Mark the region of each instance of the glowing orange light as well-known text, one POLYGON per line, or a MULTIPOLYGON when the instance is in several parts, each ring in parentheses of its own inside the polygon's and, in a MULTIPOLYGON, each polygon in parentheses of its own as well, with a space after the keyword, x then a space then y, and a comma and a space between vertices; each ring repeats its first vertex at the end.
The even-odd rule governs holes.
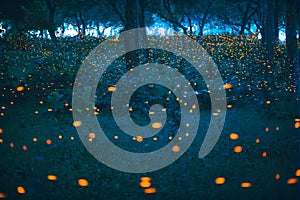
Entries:
POLYGON ((266 104, 271 104, 271 102, 272 101, 268 100, 267 99, 266 104))
POLYGON ((156 193, 156 189, 154 188, 146 188, 144 191, 144 193, 149 194, 151 194, 156 193))
POLYGON ((152 128, 157 129, 157 128, 161 128, 162 127, 162 123, 158 122, 154 122, 156 123, 152 123, 152 128))
POLYGON ((258 137, 256 140, 256 144, 260 143, 260 139, 258 137))
POLYGON ((4 133, 3 132, 3 129, 1 127, 0 129, 0 134, 4 133))
POLYGON ((180 151, 180 147, 178 146, 173 146, 172 149, 173 152, 179 152, 180 151))
POLYGON ((108 87, 108 91, 111 92, 112 92, 116 91, 116 87, 112 86, 114 87, 108 87))
POLYGON ((249 182, 243 182, 242 184, 241 182, 241 187, 246 188, 248 188, 252 186, 253 185, 249 182))
POLYGON ((275 179, 278 180, 280 179, 280 174, 277 173, 275 176, 275 179))
POLYGON ((141 179, 139 180, 144 181, 151 181, 151 178, 149 177, 141 177, 141 179))
POLYGON ((290 178, 289 180, 288 178, 287 184, 294 184, 298 182, 298 179, 296 178, 290 178))
POLYGON ((278 127, 277 126, 275 130, 278 131, 281 129, 278 127))
POLYGON ((10 143, 10 147, 13 148, 14 147, 14 143, 10 143))
POLYGON ((233 105, 229 104, 228 103, 227 108, 232 108, 232 106, 233 105))
POLYGON ((52 144, 52 141, 49 139, 47 139, 46 142, 49 146, 50 145, 52 144))
POLYGON ((143 141, 143 137, 141 136, 137 136, 136 139, 138 142, 142 142, 143 141))
POLYGON ((297 130, 300 126, 300 122, 296 122, 294 126, 297 130))
POLYGON ((265 132, 268 132, 269 130, 269 128, 267 126, 265 129, 265 132))
POLYGON ((0 139, 0 143, 3 143, 3 139, 1 137, 0 139))
POLYGON ((90 133, 89 135, 89 139, 94 139, 96 137, 95 133, 90 133))
POLYGON ((298 169, 297 171, 296 169, 295 175, 298 177, 300 177, 300 169, 298 169))
POLYGON ((235 133, 231 133, 230 135, 230 139, 235 140, 237 140, 239 137, 239 135, 235 133))
POLYGON ((223 177, 219 177, 215 179, 215 183, 218 185, 221 185, 225 183, 225 178, 223 177))
POLYGON ((79 179, 78 181, 78 185, 83 187, 87 187, 88 185, 88 181, 85 179, 79 179))
POLYGON ((57 180, 57 176, 53 175, 49 175, 47 176, 48 180, 52 181, 56 181, 57 180))
POLYGON ((266 157, 267 156, 267 152, 263 152, 262 155, 262 157, 266 157))
POLYGON ((48 108, 48 112, 52 112, 54 110, 52 108, 48 108))
POLYGON ((242 151, 242 146, 235 146, 234 148, 234 152, 237 153, 243 152, 242 151))
POLYGON ((228 83, 227 83, 224 85, 224 89, 231 89, 232 87, 232 85, 228 83))
POLYGON ((37 138, 33 138, 33 142, 37 142, 37 138))
POLYGON ((151 182, 149 181, 141 181, 140 184, 141 187, 146 188, 151 186, 151 182))
POLYGON ((82 125, 81 121, 74 121, 73 124, 74 127, 78 127, 82 125))
POLYGON ((15 89, 19 92, 20 92, 24 90, 24 86, 19 86, 15 89))
POLYGON ((28 151, 26 150, 28 149, 26 145, 24 145, 23 148, 24 151, 28 151))
POLYGON ((0 198, 6 198, 6 195, 4 193, 0 193, 0 198))
POLYGON ((17 188, 17 192, 20 194, 25 194, 26 192, 25 188, 21 186, 18 186, 17 188))

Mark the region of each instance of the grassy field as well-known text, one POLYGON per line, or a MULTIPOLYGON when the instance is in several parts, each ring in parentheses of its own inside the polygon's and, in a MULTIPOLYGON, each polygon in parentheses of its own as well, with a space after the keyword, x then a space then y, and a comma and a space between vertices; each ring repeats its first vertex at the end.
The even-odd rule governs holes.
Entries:
MULTIPOLYGON (((64 56, 55 54, 49 40, 29 40, 20 49, 12 40, 7 44, 1 57, 0 104, 0 153, 0 196, 12 199, 178 199, 299 199, 299 178, 300 174, 299 153, 299 130, 296 122, 300 117, 297 109, 298 103, 294 96, 294 87, 289 77, 289 71, 285 66, 285 53, 284 45, 278 46, 275 60, 269 62, 265 59, 264 50, 259 42, 248 39, 239 40, 228 36, 205 36, 201 43, 210 54, 218 66, 224 81, 231 84, 232 88, 226 90, 228 107, 225 125, 218 143, 204 159, 198 159, 198 152, 207 129, 211 113, 209 109, 210 106, 205 95, 197 97, 201 103, 201 118, 197 136, 188 151, 174 163, 158 171, 140 174, 123 173, 110 168, 96 160, 84 147, 73 124, 71 99, 72 89, 76 73, 82 61, 91 49, 103 40, 87 39, 77 41, 70 39, 60 39, 59 43, 64 56), (141 177, 151 177, 151 188, 155 188, 155 192, 150 194, 140 184, 141 177), (83 186, 78 183, 79 178, 88 180, 88 186, 83 186), (218 177, 226 178, 223 184, 215 183, 218 177), (237 146, 243 147, 240 153, 235 152, 237 146), (48 175, 54 175, 57 180, 49 180, 48 175), (232 133, 237 133, 238 139, 233 138, 232 133)), ((100 114, 98 120, 114 135, 119 133, 111 127, 112 120, 102 108, 106 103, 99 101, 100 114)), ((137 145, 137 141, 124 142, 121 133, 114 142, 118 145, 137 145)), ((158 139, 168 143, 167 137, 158 135, 158 139)))

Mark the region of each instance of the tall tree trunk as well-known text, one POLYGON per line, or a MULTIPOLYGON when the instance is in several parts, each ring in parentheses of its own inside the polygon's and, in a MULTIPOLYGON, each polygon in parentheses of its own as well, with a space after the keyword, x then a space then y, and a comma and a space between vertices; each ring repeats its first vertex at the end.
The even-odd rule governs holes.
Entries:
POLYGON ((296 57, 297 45, 296 31, 297 27, 297 0, 286 0, 286 8, 287 6, 286 15, 287 19, 286 34, 286 45, 287 51, 288 63, 289 67, 292 67, 294 65, 296 57))
MULTIPOLYGON (((144 27, 144 9, 142 5, 141 4, 140 0, 126 0, 125 17, 126 22, 125 25, 125 30, 127 30, 144 27)), ((139 61, 139 53, 135 51, 136 52, 128 52, 126 55, 126 64, 128 69, 133 67, 134 66, 138 65, 139 61)), ((138 32, 125 42, 125 47, 126 49, 130 49, 133 45, 140 42, 141 34, 147 34, 144 32, 138 32)))
POLYGON ((61 54, 61 51, 59 46, 57 40, 55 33, 55 25, 54 20, 56 8, 55 1, 53 0, 45 0, 46 3, 48 8, 49 14, 48 29, 51 39, 52 42, 55 50, 58 54, 61 54))
POLYGON ((86 24, 84 18, 82 14, 82 12, 80 9, 79 14, 79 18, 81 22, 82 26, 82 34, 85 35, 86 35, 86 24))
POLYGON ((275 37, 274 18, 274 0, 266 0, 266 15, 265 34, 265 38, 267 58, 269 62, 272 62, 274 58, 274 49, 275 37))

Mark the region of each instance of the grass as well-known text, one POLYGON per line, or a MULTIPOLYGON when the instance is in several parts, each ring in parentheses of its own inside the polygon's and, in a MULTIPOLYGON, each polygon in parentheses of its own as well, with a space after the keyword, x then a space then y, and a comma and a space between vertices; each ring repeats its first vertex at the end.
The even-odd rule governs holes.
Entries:
MULTIPOLYGON (((78 68, 90 49, 96 45, 98 41, 72 41, 68 39, 60 43, 64 52, 65 60, 58 59, 52 51, 48 41, 30 41, 30 48, 24 50, 8 48, 4 55, 4 63, 7 68, 2 74, 0 85, 1 98, 2 116, 0 116, 0 127, 3 131, 0 136, 3 141, 0 145, 1 159, 0 172, 0 192, 10 199, 135 199, 283 199, 297 199, 298 184, 287 184, 288 179, 295 177, 296 170, 300 168, 299 163, 299 134, 294 127, 294 121, 298 114, 295 109, 297 104, 288 79, 283 74, 288 73, 284 68, 284 63, 280 58, 269 68, 266 60, 262 58, 263 52, 259 43, 246 40, 238 42, 232 38, 209 36, 202 41, 204 46, 218 64, 221 73, 225 81, 233 85, 232 89, 227 90, 228 101, 232 106, 227 113, 225 125, 220 139, 209 155, 202 159, 198 159, 198 152, 207 129, 210 115, 209 106, 204 102, 202 106, 200 126, 197 136, 188 151, 174 163, 160 170, 151 173, 135 174, 124 173, 112 169, 99 162, 85 149, 72 124, 71 99, 72 84, 78 68), (145 194, 139 183, 142 176, 151 176, 152 187, 156 189, 156 194, 145 194), (262 72, 266 70, 273 71, 269 85, 264 85, 265 76, 262 72), (88 179, 89 187, 80 187, 77 182, 81 178, 88 179), (223 185, 214 184, 217 177, 225 177, 226 181, 223 185), (52 99, 48 96, 56 90, 62 98, 52 99), (26 193, 21 195, 15 190, 19 186, 26 188, 26 193), (58 176, 56 181, 46 180, 49 173, 58 176), (249 182, 253 185, 249 188, 241 188, 241 182, 249 182), (239 136, 238 140, 231 140, 229 135, 236 132, 239 136), (234 147, 240 145, 243 149, 241 153, 234 153, 234 147), (15 91, 18 85, 25 85, 25 90, 21 92, 15 91), (276 180, 275 175, 280 173, 280 178, 276 180), (47 109, 56 107, 51 113, 47 109), (230 43, 237 43, 233 49, 230 43), (47 139, 51 140, 51 144, 46 144, 47 139), (266 157, 262 156, 264 152, 268 153, 266 157), (22 149, 25 144, 28 150, 22 149), (41 57, 41 62, 35 63, 41 57), (38 139, 34 143, 33 138, 38 139), (268 99, 271 103, 267 104, 268 99)), ((101 113, 103 123, 110 127, 111 119, 107 118, 107 113, 101 113)), ((118 139, 115 144, 125 145, 120 134, 118 139)), ((135 146, 136 140, 127 145, 135 146)), ((158 135, 158 140, 165 138, 158 135)), ((117 131, 112 129, 112 133, 117 131)))

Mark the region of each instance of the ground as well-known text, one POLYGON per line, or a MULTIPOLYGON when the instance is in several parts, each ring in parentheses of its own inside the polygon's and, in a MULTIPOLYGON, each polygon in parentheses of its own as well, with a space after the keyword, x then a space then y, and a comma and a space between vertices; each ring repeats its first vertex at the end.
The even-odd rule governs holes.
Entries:
MULTIPOLYGON (((228 107, 225 125, 220 138, 212 151, 203 159, 198 159, 198 154, 209 120, 211 112, 207 109, 201 110, 201 119, 197 136, 188 151, 174 163, 158 171, 140 174, 133 174, 116 171, 97 161, 84 147, 73 124, 70 98, 63 91, 72 90, 72 85, 66 84, 58 90, 59 94, 53 93, 53 85, 49 84, 45 74, 42 79, 36 78, 35 70, 48 71, 42 67, 49 65, 36 63, 40 53, 34 53, 31 49, 27 51, 5 51, 5 63, 8 67, 1 81, 1 105, 0 127, 2 131, 0 135, 0 164, 0 193, 10 199, 135 199, 275 199, 299 199, 299 185, 292 183, 298 181, 300 175, 299 154, 299 133, 295 122, 298 118, 296 109, 297 105, 293 93, 280 91, 274 87, 271 96, 259 96, 259 101, 246 95, 242 96, 236 100, 233 96, 241 95, 232 82, 233 88, 227 90, 228 102, 233 107, 228 107), (144 189, 140 185, 140 177, 150 177, 152 186, 157 191, 152 194, 146 194, 144 189), (78 179, 85 179, 89 182, 87 187, 82 186, 78 183, 78 179), (219 185, 215 182, 217 177, 225 177, 225 182, 219 185), (25 194, 21 194, 16 189, 21 186, 25 189, 25 194), (243 150, 239 153, 235 152, 235 146, 241 146, 243 150), (230 138, 231 133, 238 133, 238 139, 230 138), (49 180, 48 175, 54 175, 58 180, 49 180), (24 90, 18 91, 20 85, 24 85, 24 90), (13 74, 18 80, 11 79, 13 74), (28 74, 32 74, 32 79, 28 78, 28 74), (31 87, 37 83, 38 88, 31 87), (247 187, 241 187, 250 182, 247 187), (57 97, 58 94, 66 96, 57 97), (43 86, 41 79, 45 82, 43 86)), ((69 51, 70 61, 66 58, 69 68, 80 53, 69 51)), ((99 119, 109 126, 110 122, 104 112, 99 119)), ((122 134, 115 143, 122 145, 122 134)), ((240 66, 239 70, 243 72, 244 68, 240 66)), ((158 136, 158 140, 167 138, 158 136)), ((52 76, 56 72, 51 69, 52 76)), ((111 135, 117 130, 112 129, 111 135)))

